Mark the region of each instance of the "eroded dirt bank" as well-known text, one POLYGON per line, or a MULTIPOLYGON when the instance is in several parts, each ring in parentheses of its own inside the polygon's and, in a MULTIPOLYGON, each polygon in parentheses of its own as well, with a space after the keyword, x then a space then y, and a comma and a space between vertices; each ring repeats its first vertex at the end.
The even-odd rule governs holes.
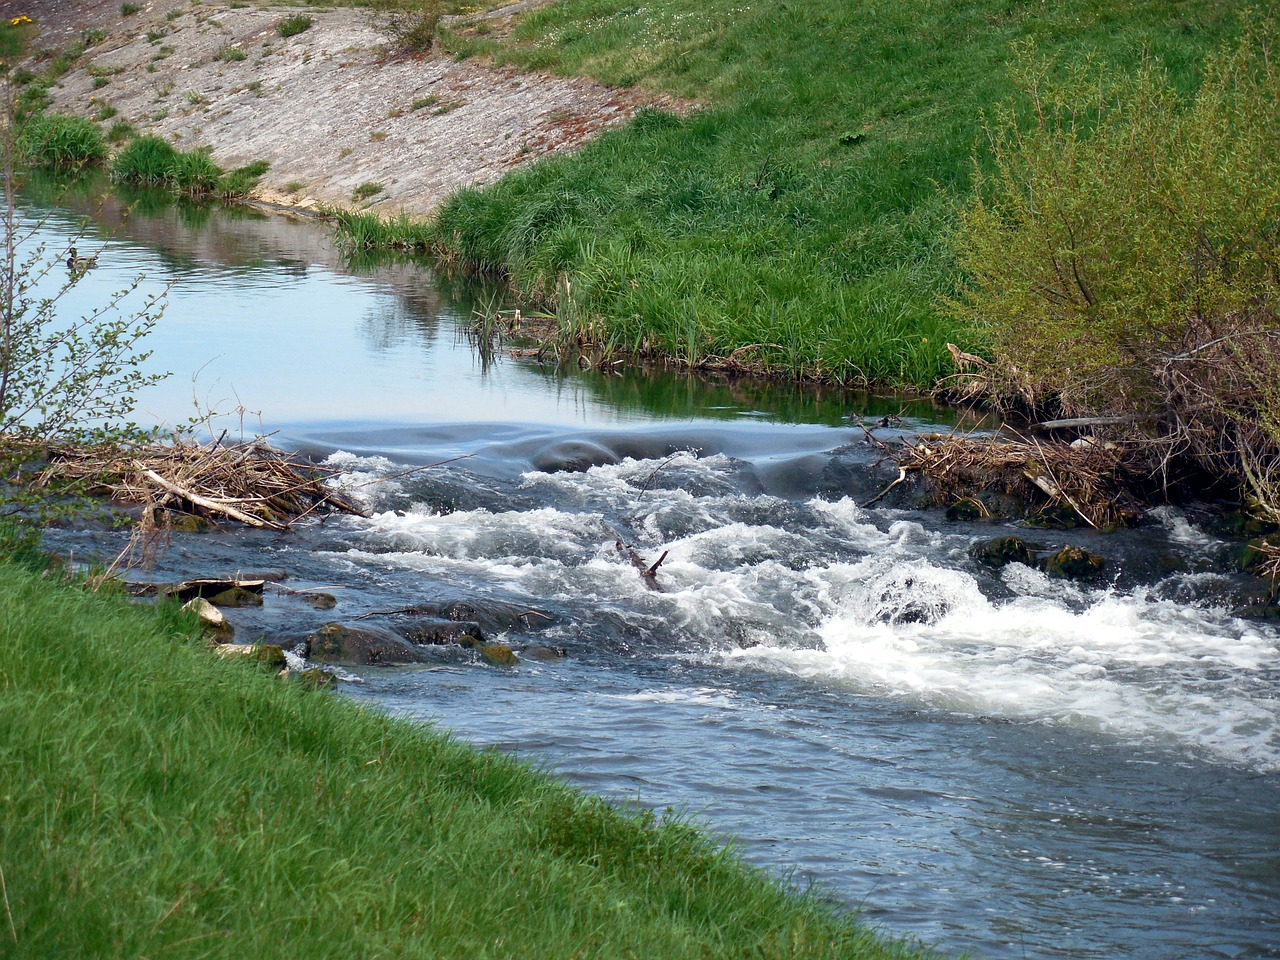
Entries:
POLYGON ((652 99, 637 91, 618 90, 578 78, 551 77, 436 56, 415 59, 391 55, 368 10, 302 10, 296 7, 242 6, 185 0, 150 0, 126 17, 118 0, 76 0, 48 3, 10 1, 0 5, 8 17, 29 12, 43 29, 36 48, 64 48, 80 40, 88 29, 106 32, 51 90, 52 110, 125 120, 144 133, 157 133, 185 149, 208 145, 218 165, 228 169, 263 158, 272 164, 258 191, 260 200, 304 208, 324 204, 424 215, 460 186, 491 183, 510 170, 550 154, 575 149, 596 132, 626 119, 652 99), (281 39, 275 25, 300 11, 313 18, 313 26, 294 36, 281 39), (358 201, 353 192, 363 184, 380 184, 382 191, 358 201))

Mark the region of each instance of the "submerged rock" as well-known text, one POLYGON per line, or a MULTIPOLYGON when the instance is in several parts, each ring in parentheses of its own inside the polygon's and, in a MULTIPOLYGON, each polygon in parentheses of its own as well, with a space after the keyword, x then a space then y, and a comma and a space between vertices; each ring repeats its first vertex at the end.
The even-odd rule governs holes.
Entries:
POLYGON ((556 647, 539 644, 529 644, 521 647, 518 652, 519 658, 541 662, 552 662, 562 660, 567 657, 567 650, 562 647, 556 647))
POLYGON ((1045 559, 1043 568, 1049 576, 1074 579, 1086 579, 1099 573, 1105 565, 1104 557, 1079 547, 1068 545, 1045 559))
POLYGON ((492 643, 476 643, 475 649, 484 661, 494 666, 514 666, 518 664, 519 660, 512 648, 504 644, 492 643))
POLYGON ((479 639, 483 639, 483 633, 478 623, 473 621, 429 618, 421 618, 397 623, 397 632, 415 644, 431 646, 453 644, 472 645, 479 639), (472 644, 461 644, 464 639, 470 640, 472 644))
POLYGON ((618 455, 602 446, 588 441, 580 440, 563 440, 554 443, 535 454, 530 461, 535 470, 548 473, 559 472, 584 472, 594 466, 617 464, 621 461, 618 455))
POLYGON ((301 685, 309 689, 331 689, 336 688, 338 681, 335 675, 316 667, 312 667, 301 670, 291 670, 286 668, 280 672, 279 677, 284 681, 301 685))
POLYGON ((261 590, 255 591, 247 589, 243 586, 237 585, 215 594, 207 599, 214 606, 237 608, 235 607, 262 606, 264 601, 261 590))
POLYGON ((369 665, 425 662, 425 657, 411 642, 388 629, 376 626, 330 623, 311 634, 304 640, 307 659, 321 663, 339 663, 353 665, 369 665))
POLYGON ((337 604, 337 598, 333 595, 328 593, 314 592, 306 592, 301 594, 303 600, 317 610, 329 610, 335 608, 337 604))

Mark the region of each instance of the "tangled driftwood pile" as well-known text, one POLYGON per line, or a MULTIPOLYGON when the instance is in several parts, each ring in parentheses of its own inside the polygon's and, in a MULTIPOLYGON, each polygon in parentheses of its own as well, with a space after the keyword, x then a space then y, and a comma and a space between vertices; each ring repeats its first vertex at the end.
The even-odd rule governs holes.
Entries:
POLYGON ((230 519, 256 527, 283 531, 293 522, 324 508, 364 516, 363 507, 325 482, 340 472, 317 466, 274 450, 261 438, 230 445, 220 440, 201 443, 179 437, 163 444, 124 448, 63 449, 51 451, 49 469, 66 479, 87 481, 95 492, 126 502, 145 506, 144 515, 168 507, 211 520, 230 519))
POLYGON ((901 470, 899 482, 912 472, 926 476, 939 502, 954 501, 994 489, 1031 501, 1044 499, 1070 508, 1093 527, 1111 527, 1132 522, 1138 512, 1138 504, 1124 491, 1130 473, 1122 447, 1098 441, 1068 443, 935 434, 905 443, 896 458, 901 470))

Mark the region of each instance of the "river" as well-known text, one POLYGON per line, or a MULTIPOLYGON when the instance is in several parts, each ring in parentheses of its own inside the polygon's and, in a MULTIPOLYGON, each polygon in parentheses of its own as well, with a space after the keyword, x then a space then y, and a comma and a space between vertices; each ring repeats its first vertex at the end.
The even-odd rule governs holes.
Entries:
MULTIPOLYGON (((147 576, 166 578, 250 568, 284 568, 292 588, 322 587, 338 597, 338 609, 322 614, 286 591, 270 592, 262 609, 233 611, 241 638, 426 603, 465 603, 495 638, 564 649, 564 659, 491 668, 460 647, 439 647, 427 666, 347 670, 344 694, 523 756, 615 801, 677 811, 730 839, 749 861, 852 907, 890 935, 918 939, 945 954, 997 958, 1280 957, 1280 629, 1232 613, 1250 587, 1223 566, 1232 543, 1197 511, 1158 510, 1124 533, 1022 531, 1005 524, 952 522, 937 511, 871 500, 897 473, 847 418, 901 414, 901 424, 875 431, 884 439, 955 426, 959 414, 919 401, 645 371, 558 370, 529 357, 482 364, 460 331, 480 292, 442 288, 423 265, 404 261, 349 264, 322 225, 275 216, 175 206, 145 194, 99 199, 89 191, 28 197, 26 212, 44 217, 36 234, 59 256, 71 237, 102 258, 59 307, 84 311, 141 273, 144 289, 169 288, 168 310, 150 339, 153 367, 175 375, 139 398, 139 417, 172 425, 217 411, 214 429, 258 433, 339 467, 370 503, 372 518, 327 517, 281 535, 239 530, 177 537, 147 576), (1054 579, 1019 563, 991 571, 969 559, 970 544, 1009 531, 1052 546, 1076 542, 1106 556, 1108 576, 1090 585, 1054 579), (619 538, 661 565, 655 592, 614 546, 619 538), (406 468, 465 458, 406 475, 406 468)), ((120 534, 52 531, 52 547, 107 556, 120 534)))

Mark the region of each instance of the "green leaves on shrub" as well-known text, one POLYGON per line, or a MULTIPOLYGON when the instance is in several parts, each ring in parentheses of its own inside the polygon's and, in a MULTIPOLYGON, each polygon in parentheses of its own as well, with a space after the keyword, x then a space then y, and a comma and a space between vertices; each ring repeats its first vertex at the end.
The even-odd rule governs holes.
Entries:
POLYGON ((21 126, 17 140, 18 155, 21 162, 42 167, 80 167, 98 163, 105 159, 107 152, 105 141, 97 126, 86 118, 55 114, 38 114, 27 119, 21 126))
MULTIPOLYGON (((977 175, 977 196, 962 213, 955 248, 967 281, 951 307, 954 314, 981 327, 1001 361, 1006 395, 1066 412, 1111 412, 1128 416, 1172 451, 1190 454, 1212 469, 1236 474, 1280 462, 1280 117, 1280 69, 1274 57, 1280 30, 1273 18, 1252 23, 1237 46, 1209 58, 1200 90, 1191 98, 1179 97, 1158 65, 1148 64, 1137 76, 1116 78, 1096 68, 1074 69, 1063 82, 1048 82, 1049 66, 1029 58, 1020 65, 1027 107, 1005 109, 988 125, 995 173, 977 175)), ((1280 475, 1254 493, 1280 510, 1280 475)))

